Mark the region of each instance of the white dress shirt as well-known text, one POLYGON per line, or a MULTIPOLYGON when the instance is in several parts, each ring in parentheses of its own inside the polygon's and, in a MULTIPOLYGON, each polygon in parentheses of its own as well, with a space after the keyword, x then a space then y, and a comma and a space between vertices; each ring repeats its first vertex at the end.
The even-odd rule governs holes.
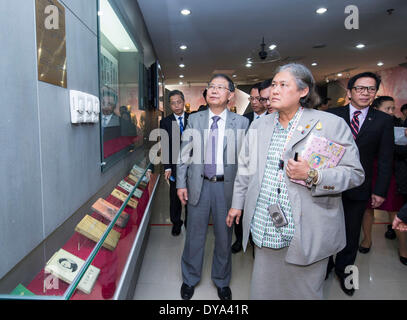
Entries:
POLYGON ((174 115, 174 116, 176 119, 178 126, 180 126, 179 119, 181 117, 182 117, 182 121, 184 128, 185 131, 185 113, 183 113, 183 114, 179 116, 175 114, 174 115))
MULTIPOLYGON (((219 115, 218 115, 220 118, 217 123, 218 127, 218 142, 216 158, 216 175, 220 176, 224 175, 223 151, 224 149, 224 140, 225 130, 227 115, 227 111, 226 109, 219 115)), ((213 123, 213 121, 212 117, 216 116, 209 108, 209 120, 208 127, 207 140, 209 137, 210 133, 210 129, 213 123)), ((205 151, 206 153, 206 148, 205 151)))
POLYGON ((355 111, 361 111, 361 113, 358 117, 359 123, 359 132, 362 127, 363 123, 365 120, 367 116, 368 110, 369 112, 369 107, 367 107, 363 109, 360 110, 355 108, 352 104, 349 104, 350 119, 350 123, 352 121, 353 117, 355 111))

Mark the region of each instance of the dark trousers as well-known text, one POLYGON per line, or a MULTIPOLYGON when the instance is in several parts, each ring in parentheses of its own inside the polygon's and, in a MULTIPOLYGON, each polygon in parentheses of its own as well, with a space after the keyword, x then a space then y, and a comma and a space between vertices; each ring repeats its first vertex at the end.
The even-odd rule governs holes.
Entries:
POLYGON ((239 223, 240 224, 236 224, 236 222, 234 222, 234 230, 237 242, 242 243, 243 237, 243 230, 242 226, 243 220, 243 212, 240 218, 239 223))
MULTIPOLYGON (((181 227, 183 223, 182 218, 181 220, 182 206, 181 201, 180 201, 178 196, 177 195, 176 182, 174 182, 170 181, 170 219, 174 226, 181 227)), ((185 206, 185 224, 186 226, 187 218, 187 206, 185 206)))
POLYGON ((362 222, 364 213, 369 200, 352 200, 347 198, 343 196, 342 200, 344 209, 345 220, 346 234, 346 247, 336 255, 335 266, 335 272, 340 276, 345 276, 345 268, 350 265, 354 265, 358 251, 360 234, 361 230, 362 222))

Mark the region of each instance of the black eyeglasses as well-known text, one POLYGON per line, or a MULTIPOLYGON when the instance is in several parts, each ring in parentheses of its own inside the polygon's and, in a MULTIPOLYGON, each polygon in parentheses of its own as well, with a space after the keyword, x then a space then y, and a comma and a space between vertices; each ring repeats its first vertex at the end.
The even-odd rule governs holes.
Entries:
POLYGON ((262 97, 258 100, 263 103, 264 103, 268 101, 269 103, 270 99, 271 98, 266 98, 262 97))
POLYGON ((370 87, 364 86, 354 86, 353 88, 357 93, 361 93, 367 91, 369 93, 376 93, 377 90, 375 86, 368 86, 370 87))

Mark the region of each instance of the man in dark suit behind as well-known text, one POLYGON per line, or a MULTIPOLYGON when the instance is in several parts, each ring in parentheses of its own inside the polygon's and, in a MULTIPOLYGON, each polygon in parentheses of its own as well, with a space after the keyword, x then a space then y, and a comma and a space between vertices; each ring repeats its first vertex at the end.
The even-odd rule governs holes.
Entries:
MULTIPOLYGON (((249 112, 243 115, 245 117, 249 120, 249 125, 255 120, 259 119, 268 113, 266 108, 266 104, 262 104, 260 101, 261 96, 260 95, 260 89, 263 88, 261 83, 255 83, 250 90, 250 97, 249 95, 250 106, 253 112, 249 112)), ((236 239, 231 248, 233 254, 237 253, 241 251, 243 247, 242 246, 243 235, 242 224, 236 224, 234 221, 234 230, 236 239)), ((270 89, 271 85, 271 82, 267 82, 265 89, 270 89)))
POLYGON ((165 130, 167 132, 169 139, 169 146, 165 146, 161 149, 168 154, 168 158, 163 156, 163 163, 165 171, 165 179, 170 183, 170 219, 173 224, 172 233, 173 236, 178 236, 181 231, 182 223, 186 226, 187 214, 187 209, 185 206, 185 222, 181 220, 182 205, 177 195, 176 184, 176 179, 177 155, 173 156, 173 144, 177 144, 174 150, 180 150, 181 135, 187 124, 188 114, 184 112, 185 102, 184 94, 178 90, 174 90, 169 93, 169 99, 170 107, 173 113, 160 121, 160 128, 165 130))
POLYGON ((358 148, 361 163, 365 172, 365 181, 361 186, 344 192, 342 196, 345 218, 347 246, 336 255, 335 265, 331 256, 327 272, 327 277, 334 266, 342 289, 347 295, 353 295, 355 290, 344 283, 347 276, 345 272, 346 267, 354 265, 359 245, 359 239, 363 215, 368 202, 371 201, 372 207, 377 208, 383 203, 386 197, 392 174, 393 151, 394 145, 394 130, 392 117, 371 107, 370 106, 374 99, 379 88, 381 80, 375 73, 365 72, 351 78, 348 83, 347 93, 351 103, 344 107, 333 108, 326 111, 341 117, 348 123, 358 148), (373 164, 377 158, 377 178, 373 191, 372 186, 373 164))

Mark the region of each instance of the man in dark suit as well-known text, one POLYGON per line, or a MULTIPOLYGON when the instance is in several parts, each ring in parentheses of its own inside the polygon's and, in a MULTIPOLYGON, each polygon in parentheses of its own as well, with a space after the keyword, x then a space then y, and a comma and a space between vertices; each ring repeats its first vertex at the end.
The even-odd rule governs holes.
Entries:
MULTIPOLYGON (((257 120, 268 113, 266 109, 266 104, 260 103, 260 90, 262 87, 262 83, 254 84, 250 90, 249 102, 250 100, 250 106, 253 112, 249 112, 243 115, 245 117, 249 120, 249 125, 255 120, 257 120)), ((242 245, 243 235, 242 224, 236 224, 234 221, 234 230, 236 239, 231 248, 233 254, 240 252, 243 248, 242 245)), ((270 89, 271 85, 271 81, 270 83, 267 82, 265 89, 270 89)), ((262 94, 266 94, 265 92, 262 94)))
POLYGON ((271 103, 270 99, 271 89, 272 79, 269 79, 264 81, 260 84, 259 91, 260 98, 259 100, 263 107, 266 108, 268 113, 272 113, 273 111, 271 107, 271 103))
POLYGON ((342 196, 345 218, 347 246, 336 255, 335 265, 332 256, 328 265, 327 277, 334 266, 342 289, 348 295, 353 296, 355 289, 345 285, 345 280, 348 275, 345 272, 346 267, 354 265, 359 245, 360 230, 364 212, 368 202, 371 201, 372 207, 377 208, 383 203, 386 197, 392 174, 393 151, 394 145, 394 130, 392 117, 370 107, 379 88, 381 80, 375 73, 365 72, 351 78, 348 83, 347 93, 351 102, 348 106, 329 109, 328 111, 342 118, 348 123, 359 150, 360 161, 365 172, 365 181, 361 186, 344 192, 342 196), (373 164, 377 158, 377 178, 373 191, 372 186, 373 164))
POLYGON ((260 90, 262 83, 258 83, 254 85, 253 85, 250 91, 250 94, 249 98, 251 109, 254 111, 244 114, 244 115, 249 121, 250 125, 254 120, 256 120, 267 114, 267 110, 265 105, 260 102, 260 90))
MULTIPOLYGON (((163 156, 163 161, 165 172, 165 179, 170 183, 170 219, 173 224, 172 231, 172 236, 179 236, 183 222, 181 218, 182 205, 177 195, 176 182, 176 170, 182 132, 186 127, 188 118, 188 114, 184 112, 185 100, 183 93, 177 89, 169 93, 169 97, 170 107, 173 113, 160 121, 160 128, 165 130, 167 132, 169 139, 169 145, 162 148, 168 157, 163 156), (178 144, 174 147, 174 151, 178 150, 177 154, 173 154, 173 144, 178 144)), ((187 213, 187 209, 185 206, 185 220, 184 224, 186 227, 187 213)))

